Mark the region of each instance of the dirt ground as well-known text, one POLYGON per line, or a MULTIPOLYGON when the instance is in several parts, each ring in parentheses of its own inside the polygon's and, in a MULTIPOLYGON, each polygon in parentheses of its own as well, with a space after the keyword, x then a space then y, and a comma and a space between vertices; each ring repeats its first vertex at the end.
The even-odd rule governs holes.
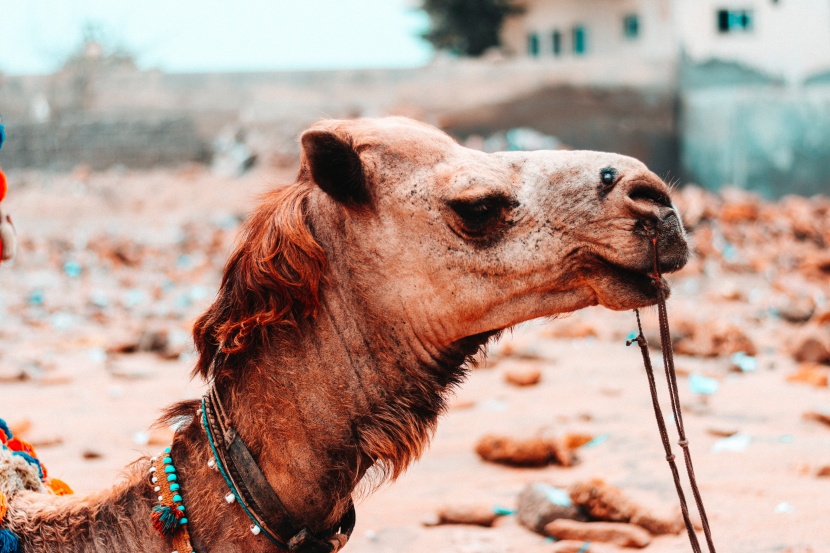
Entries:
MULTIPOLYGON (((201 394, 202 384, 188 377, 195 360, 189 336, 192 321, 212 300, 239 224, 261 190, 291 180, 294 173, 260 168, 237 178, 218 178, 198 166, 173 171, 92 173, 81 168, 69 174, 12 173, 6 207, 14 216, 21 242, 18 260, 0 270, 0 414, 34 444, 51 473, 83 494, 109 485, 124 466, 143 453, 158 451, 169 438, 167 431, 147 431, 164 405, 201 394)), ((830 333, 830 267, 827 199, 766 204, 734 192, 717 199, 692 189, 683 191, 680 204, 695 230, 698 257, 673 278, 669 314, 676 333, 681 397, 696 470, 719 552, 830 553, 830 477, 818 476, 830 463, 830 426, 804 414, 830 414, 829 360, 794 359, 806 332, 830 333)), ((504 337, 456 395, 426 455, 401 478, 358 501, 358 526, 346 551, 370 553, 490 553, 555 551, 555 543, 520 526, 513 515, 502 516, 492 528, 454 525, 424 526, 442 506, 471 504, 514 509, 519 491, 528 483, 542 481, 561 486, 600 477, 659 513, 678 511, 674 489, 655 424, 639 350, 623 344, 635 327, 634 315, 594 308, 561 319, 524 324, 504 337), (483 462, 474 451, 478 439, 492 433, 523 437, 585 433, 596 439, 578 450, 575 466, 521 469, 483 462), (505 375, 516 370, 538 370, 542 377, 537 385, 518 387, 506 382, 505 375)), ((655 537, 647 552, 690 551, 685 534, 655 537)), ((647 335, 654 337, 656 311, 646 310, 647 335)))

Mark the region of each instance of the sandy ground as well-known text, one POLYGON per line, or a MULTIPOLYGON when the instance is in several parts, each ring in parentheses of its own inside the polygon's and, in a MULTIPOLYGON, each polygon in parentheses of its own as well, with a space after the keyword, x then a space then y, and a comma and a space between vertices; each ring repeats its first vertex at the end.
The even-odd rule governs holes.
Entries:
MULTIPOLYGON (((0 270, 0 415, 23 430, 53 474, 83 493, 106 487, 140 453, 158 451, 169 435, 147 431, 162 407, 179 399, 199 396, 203 386, 188 377, 195 359, 188 338, 191 322, 211 301, 240 220, 261 191, 294 175, 260 169, 235 179, 218 178, 195 166, 178 171, 89 173, 81 170, 69 175, 12 174, 6 207, 15 217, 22 244, 18 260, 0 270), (164 332, 168 342, 163 355, 155 352, 116 353, 112 350, 135 341, 147 330, 164 332)), ((660 512, 677 511, 674 489, 655 424, 638 349, 623 344, 635 326, 634 315, 593 308, 559 320, 527 323, 505 337, 457 394, 426 455, 401 478, 359 501, 356 533, 346 551, 370 553, 402 552, 465 553, 544 552, 553 550, 554 543, 521 527, 513 516, 502 516, 493 528, 423 525, 441 506, 467 503, 514 508, 517 494, 529 482, 544 481, 561 486, 598 476, 660 512), (600 438, 593 447, 580 448, 576 466, 518 469, 482 462, 473 449, 483 434, 498 433, 515 436, 558 435, 576 431, 600 438), (505 383, 505 373, 521 368, 541 370, 540 384, 519 388, 505 383)), ((829 388, 786 380, 799 364, 788 353, 799 327, 769 315, 772 306, 798 294, 810 296, 819 310, 828 308, 829 280, 782 272, 734 270, 697 261, 672 279, 675 292, 668 308, 674 325, 678 319, 704 326, 728 321, 744 331, 757 346, 756 370, 734 371, 728 354, 711 358, 677 355, 681 396, 697 474, 719 552, 830 553, 830 478, 816 476, 820 468, 830 464, 830 426, 802 418, 805 412, 830 410, 829 388), (714 379, 719 390, 706 396, 691 391, 689 374, 714 379), (723 435, 733 433, 739 438, 724 442, 723 435)), ((685 535, 656 537, 648 552, 690 551, 685 535)), ((644 313, 653 334, 655 311, 644 313)))

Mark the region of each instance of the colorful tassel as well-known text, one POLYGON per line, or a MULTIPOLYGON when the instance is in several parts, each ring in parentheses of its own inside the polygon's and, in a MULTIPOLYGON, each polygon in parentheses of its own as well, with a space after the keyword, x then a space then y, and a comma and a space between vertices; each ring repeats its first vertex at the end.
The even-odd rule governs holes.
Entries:
MULTIPOLYGON (((0 419, 0 430, 2 430, 5 434, 7 439, 10 439, 14 437, 13 433, 12 432, 6 422, 2 419, 0 419)), ((5 439, 4 442, 5 444, 5 439)))
POLYGON ((183 516, 182 512, 177 510, 171 505, 156 505, 152 510, 151 518, 154 528, 160 533, 165 536, 171 536, 179 525, 179 519, 183 516))
POLYGON ((3 528, 0 532, 0 553, 18 553, 20 550, 20 546, 18 537, 12 531, 3 528))
POLYGON ((46 481, 47 487, 56 495, 62 496, 65 495, 71 495, 74 493, 70 486, 63 481, 59 479, 55 478, 51 478, 46 481))

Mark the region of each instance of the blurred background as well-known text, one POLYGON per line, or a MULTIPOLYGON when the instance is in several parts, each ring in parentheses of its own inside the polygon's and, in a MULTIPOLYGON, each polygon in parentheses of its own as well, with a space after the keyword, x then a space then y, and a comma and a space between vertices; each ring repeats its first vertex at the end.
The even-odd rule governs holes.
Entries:
MULTIPOLYGON (((674 198, 694 242, 695 257, 671 279, 674 292, 669 308, 689 434, 715 537, 730 552, 830 553, 830 395, 830 0, 248 0, 232 3, 78 0, 3 0, 0 22, 0 110, 8 137, 0 157, 10 188, 2 209, 13 216, 19 237, 18 257, 0 268, 0 415, 36 446, 51 471, 81 492, 99 489, 141 452, 154 452, 170 440, 172 429, 147 430, 164 405, 202 393, 202 383, 187 379, 195 360, 190 334, 192 322, 213 300, 230 249, 258 194, 295 177, 299 159, 298 134, 317 119, 406 114, 440 127, 471 148, 486 150, 586 149, 614 151, 638 157, 675 188, 674 198)), ((674 516, 676 499, 654 424, 639 353, 622 345, 634 328, 633 315, 591 308, 565 319, 523 325, 500 342, 457 395, 426 457, 400 480, 361 503, 351 551, 483 553, 581 551, 544 540, 517 499, 530 486, 549 498, 590 478, 602 478, 657 512, 674 516), (493 432, 516 438, 550 439, 561 454, 532 469, 493 463, 475 451, 481 438, 493 432), (464 503, 501 513, 493 528, 438 525, 440 507, 464 503)), ((688 551, 684 534, 652 535, 648 551, 688 551)), ((647 334, 656 345, 656 325, 647 312, 647 334)))
POLYGON ((293 154, 296 134, 316 118, 405 114, 438 124, 459 138, 489 148, 520 147, 540 133, 567 147, 618 151, 639 157, 661 174, 715 189, 727 183, 775 197, 790 193, 814 194, 827 191, 830 163, 830 5, 824 0, 730 2, 726 0, 452 1, 381 0, 285 2, 251 1, 211 10, 195 0, 107 3, 109 2, 7 1, 0 55, 0 107, 16 138, 0 156, 5 168, 68 168, 84 162, 97 170, 118 165, 133 168, 211 161, 236 138, 261 159, 293 154), (515 128, 528 128, 532 134, 518 133, 519 145, 501 135, 515 128))

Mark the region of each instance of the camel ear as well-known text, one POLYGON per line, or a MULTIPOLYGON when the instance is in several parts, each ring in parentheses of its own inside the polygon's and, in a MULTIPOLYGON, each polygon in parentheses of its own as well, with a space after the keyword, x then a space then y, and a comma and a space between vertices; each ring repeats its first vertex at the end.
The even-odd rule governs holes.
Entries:
POLYGON ((328 131, 312 130, 304 132, 301 139, 303 158, 303 167, 309 171, 314 182, 335 200, 349 206, 355 207, 370 204, 370 195, 366 181, 362 162, 353 147, 351 139, 348 135, 340 136, 328 131))

